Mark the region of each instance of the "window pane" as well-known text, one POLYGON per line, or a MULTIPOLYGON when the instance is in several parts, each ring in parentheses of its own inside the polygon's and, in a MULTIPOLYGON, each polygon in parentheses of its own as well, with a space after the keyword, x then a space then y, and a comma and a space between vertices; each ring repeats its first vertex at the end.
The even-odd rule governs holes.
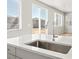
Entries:
POLYGON ((36 19, 36 21, 34 18, 33 23, 33 28, 39 28, 39 20, 36 19))
POLYGON ((40 10, 38 6, 34 4, 32 4, 32 21, 33 23, 32 34, 39 34, 39 22, 40 14, 40 10))
POLYGON ((20 0, 7 0, 7 29, 19 29, 19 17, 20 11, 19 13, 20 9, 20 5, 19 7, 20 0))
POLYGON ((62 18, 63 16, 59 14, 56 13, 55 16, 54 25, 57 26, 62 26, 62 18))
POLYGON ((46 39, 45 36, 46 38, 45 34, 49 33, 46 31, 48 31, 47 29, 48 15, 48 10, 44 8, 43 7, 36 4, 32 4, 32 20, 33 24, 32 33, 32 39, 46 39), (41 35, 44 34, 44 37, 41 35))
POLYGON ((32 4, 32 18, 39 18, 40 16, 40 10, 38 6, 34 4, 32 4))
POLYGON ((40 18, 44 20, 47 20, 48 18, 48 13, 47 9, 41 8, 40 9, 40 18))
POLYGON ((40 23, 41 27, 41 34, 46 34, 47 32, 47 27, 48 23, 47 25, 48 19, 48 10, 44 8, 40 8, 40 17, 41 25, 40 23))

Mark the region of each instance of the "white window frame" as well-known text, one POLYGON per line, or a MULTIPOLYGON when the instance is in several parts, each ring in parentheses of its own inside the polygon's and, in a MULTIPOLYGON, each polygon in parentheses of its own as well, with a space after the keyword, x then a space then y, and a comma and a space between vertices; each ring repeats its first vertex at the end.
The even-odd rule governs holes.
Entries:
POLYGON ((63 15, 59 13, 55 13, 54 17, 54 21, 53 20, 54 25, 55 26, 62 26, 63 24, 63 15), (54 23, 55 22, 59 21, 56 19, 56 15, 59 15, 61 18, 61 23, 59 24, 60 23, 56 24, 54 23))
MULTIPOLYGON (((19 28, 17 29, 8 29, 8 31, 12 31, 21 30, 22 28, 22 2, 23 1, 19 0, 19 5, 18 3, 19 7, 18 9, 19 13, 19 18, 18 16, 19 20, 19 28)), ((7 17, 8 17, 8 16, 7 15, 7 17)))

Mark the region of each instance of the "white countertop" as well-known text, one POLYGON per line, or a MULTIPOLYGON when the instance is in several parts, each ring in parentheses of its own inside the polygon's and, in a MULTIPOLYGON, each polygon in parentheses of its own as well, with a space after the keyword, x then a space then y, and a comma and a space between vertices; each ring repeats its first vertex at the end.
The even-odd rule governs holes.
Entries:
MULTIPOLYGON (((28 41, 26 37, 26 40, 24 42, 23 39, 24 37, 16 37, 16 38, 10 38, 10 39, 8 39, 8 44, 13 46, 17 48, 21 48, 21 49, 27 50, 32 52, 37 53, 42 55, 47 56, 51 58, 54 56, 54 57, 57 57, 62 59, 72 59, 72 47, 71 50, 68 52, 68 54, 62 54, 62 53, 54 52, 54 51, 45 50, 45 49, 37 48, 37 47, 32 47, 32 46, 25 45, 24 43, 28 43, 31 42, 32 40, 29 39, 28 41)), ((54 42, 54 43, 59 43, 59 42, 54 42)), ((53 42, 53 41, 52 42, 53 42)), ((62 44, 62 43, 61 44, 62 44)))

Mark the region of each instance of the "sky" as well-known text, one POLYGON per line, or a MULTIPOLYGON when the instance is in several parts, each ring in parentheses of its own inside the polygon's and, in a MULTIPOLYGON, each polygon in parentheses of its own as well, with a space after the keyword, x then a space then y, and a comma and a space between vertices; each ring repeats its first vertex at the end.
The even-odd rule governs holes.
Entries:
POLYGON ((38 7, 38 5, 32 4, 32 18, 37 17, 39 17, 43 19, 48 19, 48 11, 46 9, 38 7))
MULTIPOLYGON (((10 16, 19 16, 20 12, 19 14, 19 4, 20 0, 7 0, 7 15, 10 16)), ((40 17, 44 19, 47 19, 48 15, 48 12, 44 9, 38 7, 38 5, 32 4, 32 18, 36 17, 40 17)))
POLYGON ((10 16, 19 16, 19 11, 18 13, 19 8, 18 5, 19 7, 18 0, 7 0, 7 15, 10 16))
POLYGON ((37 17, 41 16, 40 15, 40 12, 38 11, 40 11, 38 7, 36 5, 32 4, 32 18, 37 17))

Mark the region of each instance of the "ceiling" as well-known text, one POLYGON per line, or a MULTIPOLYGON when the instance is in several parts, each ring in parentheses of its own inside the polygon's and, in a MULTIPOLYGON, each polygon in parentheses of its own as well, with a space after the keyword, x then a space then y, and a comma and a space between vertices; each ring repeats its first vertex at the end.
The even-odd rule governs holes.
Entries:
POLYGON ((64 12, 72 12, 72 0, 38 0, 50 6, 60 10, 64 12))

